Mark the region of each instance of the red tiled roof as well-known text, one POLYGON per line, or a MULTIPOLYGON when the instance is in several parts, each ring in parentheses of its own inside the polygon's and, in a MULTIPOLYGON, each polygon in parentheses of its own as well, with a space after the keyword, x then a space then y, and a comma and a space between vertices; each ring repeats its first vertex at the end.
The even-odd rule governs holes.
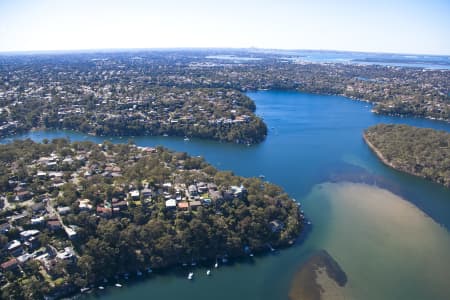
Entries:
POLYGON ((5 270, 11 268, 11 267, 15 267, 18 263, 17 259, 15 258, 13 258, 1 264, 1 268, 5 270))
POLYGON ((189 206, 188 202, 180 202, 179 204, 178 202, 178 207, 181 208, 188 208, 189 206))

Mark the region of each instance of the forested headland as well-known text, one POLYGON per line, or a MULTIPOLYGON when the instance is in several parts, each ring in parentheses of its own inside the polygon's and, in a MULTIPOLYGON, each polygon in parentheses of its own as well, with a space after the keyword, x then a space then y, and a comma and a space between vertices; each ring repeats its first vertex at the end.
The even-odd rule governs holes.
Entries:
POLYGON ((364 139, 381 160, 386 164, 398 170, 412 174, 444 185, 450 188, 450 134, 444 131, 440 131, 428 128, 420 128, 406 125, 378 124, 367 129, 364 134, 364 139))
POLYGON ((2 208, 0 215, 0 284, 2 299, 40 299, 46 296, 58 297, 82 289, 94 283, 101 284, 106 279, 113 283, 128 276, 179 266, 219 261, 247 256, 292 244, 302 229, 303 217, 297 204, 278 186, 265 182, 258 178, 244 178, 225 171, 219 171, 199 157, 193 157, 181 152, 174 152, 161 147, 154 148, 106 142, 100 145, 89 142, 70 142, 64 139, 36 143, 27 139, 0 146, 0 196, 2 208))

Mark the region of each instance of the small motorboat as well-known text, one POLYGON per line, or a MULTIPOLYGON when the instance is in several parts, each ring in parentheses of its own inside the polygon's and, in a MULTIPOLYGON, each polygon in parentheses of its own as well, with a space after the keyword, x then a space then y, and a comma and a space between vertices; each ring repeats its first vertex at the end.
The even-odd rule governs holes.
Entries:
POLYGON ((120 283, 116 283, 115 286, 119 288, 123 287, 122 286, 120 283))
POLYGON ((188 279, 191 280, 193 279, 194 273, 192 272, 191 271, 188 275, 188 279))
POLYGON ((206 274, 208 277, 211 273, 211 271, 209 270, 208 271, 207 269, 206 274))
POLYGON ((218 268, 218 266, 219 266, 217 262, 216 262, 214 266, 214 268, 218 268))
POLYGON ((103 290, 104 290, 104 287, 103 286, 99 286, 98 289, 103 290))

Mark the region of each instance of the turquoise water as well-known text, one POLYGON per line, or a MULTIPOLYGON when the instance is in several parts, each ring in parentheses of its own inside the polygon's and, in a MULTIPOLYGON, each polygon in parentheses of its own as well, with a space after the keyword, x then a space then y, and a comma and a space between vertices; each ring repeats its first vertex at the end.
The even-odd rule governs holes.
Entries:
MULTIPOLYGON (((186 143, 182 138, 168 137, 135 137, 133 141, 142 146, 159 145, 201 156, 220 169, 233 170, 237 175, 250 176, 265 175, 266 179, 282 186, 291 196, 304 204, 304 210, 313 223, 304 237, 304 242, 274 255, 267 255, 214 270, 212 276, 206 277, 203 269, 196 270, 195 281, 185 280, 188 270, 156 276, 149 280, 142 280, 120 289, 112 287, 98 295, 106 299, 136 299, 149 297, 159 299, 206 299, 212 297, 216 299, 286 299, 291 278, 298 267, 313 250, 325 248, 341 263, 348 276, 353 296, 370 295, 374 299, 398 299, 403 298, 418 299, 424 295, 450 295, 443 285, 417 284, 424 281, 424 274, 402 267, 410 265, 424 266, 420 262, 424 256, 410 254, 398 245, 387 242, 383 244, 392 247, 386 250, 380 242, 378 251, 367 236, 393 238, 404 235, 404 231, 396 231, 396 227, 374 226, 356 216, 366 212, 364 205, 361 210, 350 209, 354 202, 342 201, 346 192, 352 198, 354 189, 344 189, 340 197, 325 197, 316 191, 323 183, 329 181, 346 181, 364 177, 365 182, 378 185, 380 189, 366 189, 367 199, 380 199, 387 188, 396 194, 387 205, 392 205, 406 199, 414 216, 422 216, 424 224, 417 233, 412 233, 411 240, 420 239, 422 235, 437 237, 432 241, 447 239, 450 226, 450 190, 433 183, 395 171, 383 165, 366 146, 361 137, 364 128, 377 123, 401 123, 450 131, 450 124, 428 120, 409 118, 397 118, 375 115, 370 112, 371 106, 364 102, 353 101, 343 97, 280 91, 265 91, 247 93, 257 103, 257 114, 263 117, 269 128, 269 135, 262 144, 250 146, 229 144, 192 139, 186 143), (346 259, 345 252, 352 253, 351 240, 362 241, 357 253, 364 253, 364 246, 369 254, 389 252, 389 265, 366 265, 368 258, 361 255, 354 256, 351 265, 346 259), (345 234, 353 226, 359 226, 368 230, 350 238, 345 234), (361 284, 357 279, 366 274, 367 267, 372 271, 367 280, 369 284, 361 284), (410 291, 407 287, 412 284, 416 287, 410 291), (337 238, 335 232, 343 237, 337 238)), ((81 133, 62 131, 39 131, 20 135, 15 138, 48 139, 67 136, 72 140, 88 140, 102 142, 105 137, 92 137, 81 133)), ((448 259, 441 256, 427 257, 432 267, 437 259, 448 259)), ((450 267, 447 275, 445 270, 436 270, 436 276, 450 276, 450 267)), ((110 138, 114 142, 127 142, 128 138, 110 138)), ((440 247, 450 253, 450 247, 444 242, 440 247)), ((386 224, 395 224, 394 220, 388 219, 386 224)), ((405 228, 405 221, 397 228, 405 228)), ((374 211, 381 214, 385 211, 374 211)))

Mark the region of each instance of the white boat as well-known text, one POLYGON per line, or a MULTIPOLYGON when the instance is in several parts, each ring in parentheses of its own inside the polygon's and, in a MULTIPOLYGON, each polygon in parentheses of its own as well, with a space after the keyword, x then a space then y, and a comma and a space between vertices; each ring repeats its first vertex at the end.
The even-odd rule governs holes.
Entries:
POLYGON ((186 138, 185 136, 184 141, 189 141, 190 140, 187 136, 186 138))
POLYGON ((122 286, 120 283, 116 283, 115 286, 119 288, 123 287, 122 286))
POLYGON ((192 272, 191 271, 188 275, 188 279, 190 280, 194 279, 193 278, 194 273, 192 272))
POLYGON ((98 289, 103 290, 104 290, 104 287, 103 286, 99 286, 98 289))
POLYGON ((86 288, 82 288, 80 289, 81 293, 83 293, 90 290, 90 288, 88 287, 84 287, 86 288))
POLYGON ((162 135, 165 137, 167 137, 169 135, 165 133, 165 134, 162 135))
POLYGON ((206 276, 207 274, 209 276, 211 273, 210 269, 209 271, 208 269, 206 272, 206 276))
POLYGON ((216 268, 218 268, 218 263, 216 262, 214 266, 216 268))
POLYGON ((250 253, 249 256, 252 257, 255 255, 252 253, 250 253))

